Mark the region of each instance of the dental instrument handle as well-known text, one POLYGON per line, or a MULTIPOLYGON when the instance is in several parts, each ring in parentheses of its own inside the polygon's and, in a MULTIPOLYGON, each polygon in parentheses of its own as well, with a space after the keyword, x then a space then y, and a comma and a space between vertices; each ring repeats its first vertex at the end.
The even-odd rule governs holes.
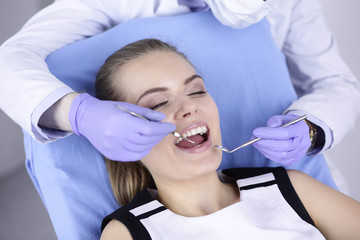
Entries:
MULTIPOLYGON (((142 119, 145 120, 151 121, 151 120, 134 112, 130 111, 127 109, 119 105, 114 105, 118 108, 134 116, 142 119)), ((193 144, 195 144, 195 142, 186 138, 181 137, 181 135, 177 132, 176 131, 172 132, 173 135, 178 138, 182 138, 182 139, 187 141, 193 144)))
POLYGON ((127 109, 119 105, 117 105, 115 104, 116 107, 132 115, 141 119, 150 121, 150 119, 146 118, 143 116, 134 112, 130 111, 127 109))
POLYGON ((262 139, 259 137, 256 138, 251 140, 245 143, 234 149, 229 152, 230 153, 231 153, 241 148, 245 147, 254 143, 262 139))
POLYGON ((288 126, 296 123, 307 118, 307 115, 304 115, 300 117, 291 121, 280 126, 281 127, 286 127, 288 126))
MULTIPOLYGON (((230 151, 227 149, 221 146, 217 145, 215 145, 215 147, 226 152, 231 153, 232 153, 237 150, 241 148, 245 147, 254 143, 262 139, 259 137, 257 137, 245 143, 234 149, 230 151)), ((304 115, 300 117, 282 125, 279 127, 286 127, 290 125, 294 124, 307 118, 307 115, 304 115)))

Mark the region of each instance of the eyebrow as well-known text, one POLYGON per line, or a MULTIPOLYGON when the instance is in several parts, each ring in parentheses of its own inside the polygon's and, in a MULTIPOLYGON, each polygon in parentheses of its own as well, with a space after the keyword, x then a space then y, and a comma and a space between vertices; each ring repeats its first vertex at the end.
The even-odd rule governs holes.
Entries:
MULTIPOLYGON (((153 88, 146 91, 142 94, 141 95, 136 102, 136 104, 144 97, 147 95, 158 92, 166 91, 169 89, 166 87, 156 87, 158 88, 153 88)), ((184 80, 184 85, 186 85, 193 81, 194 80, 198 78, 199 78, 203 80, 203 78, 199 75, 196 74, 184 80)))

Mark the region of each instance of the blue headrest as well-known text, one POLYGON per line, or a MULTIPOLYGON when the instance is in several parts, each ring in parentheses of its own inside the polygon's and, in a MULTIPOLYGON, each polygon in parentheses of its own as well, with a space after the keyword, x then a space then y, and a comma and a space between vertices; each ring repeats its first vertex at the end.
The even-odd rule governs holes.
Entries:
MULTIPOLYGON (((176 16, 130 20, 103 33, 67 46, 51 54, 46 60, 51 72, 58 78, 76 91, 85 91, 94 95, 94 83, 97 72, 108 56, 127 44, 145 38, 157 38, 175 46, 188 57, 191 62, 199 69, 199 73, 204 77, 206 86, 218 106, 220 116, 223 144, 231 149, 248 140, 254 128, 265 125, 268 118, 276 114, 280 114, 297 98, 290 81, 284 56, 276 47, 273 42, 268 22, 264 20, 257 24, 242 30, 237 30, 221 25, 210 12, 200 12, 176 16)), ((28 171, 48 210, 56 232, 60 239, 99 239, 101 221, 103 217, 119 207, 112 193, 102 156, 91 145, 85 138, 73 135, 49 144, 41 145, 25 133, 25 143, 28 171)), ((237 167, 276 166, 250 146, 231 154, 224 153, 221 168, 237 167)), ((292 167, 303 171, 330 185, 333 183, 323 156, 318 156, 312 159, 307 158, 292 167)))

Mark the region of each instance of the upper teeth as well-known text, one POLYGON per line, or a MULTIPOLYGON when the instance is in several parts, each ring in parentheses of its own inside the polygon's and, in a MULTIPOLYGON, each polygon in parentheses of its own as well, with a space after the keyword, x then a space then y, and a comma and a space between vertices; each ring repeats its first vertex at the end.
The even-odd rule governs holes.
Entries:
POLYGON ((192 129, 183 134, 182 133, 182 137, 179 137, 176 141, 176 143, 178 143, 184 139, 182 138, 185 138, 198 134, 202 135, 207 132, 207 130, 206 126, 200 126, 196 128, 194 128, 192 129))

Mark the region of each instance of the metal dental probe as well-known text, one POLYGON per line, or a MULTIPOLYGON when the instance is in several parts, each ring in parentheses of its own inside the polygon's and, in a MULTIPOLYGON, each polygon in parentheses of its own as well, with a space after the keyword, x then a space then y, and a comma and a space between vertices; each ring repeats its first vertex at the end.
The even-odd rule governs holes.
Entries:
MULTIPOLYGON (((148 119, 143 116, 140 115, 134 112, 130 111, 127 109, 119 105, 117 105, 115 104, 116 107, 134 116, 142 119, 145 120, 152 121, 148 119)), ((175 131, 171 133, 177 138, 180 138, 189 142, 193 144, 195 144, 195 142, 186 138, 182 137, 179 132, 177 132, 175 131)))
MULTIPOLYGON (((253 139, 247 142, 232 150, 230 150, 224 147, 219 145, 215 145, 216 149, 217 147, 218 149, 228 153, 232 153, 237 150, 241 148, 245 147, 254 143, 260 140, 261 138, 258 137, 258 138, 253 139)), ((308 116, 304 115, 300 117, 282 125, 279 127, 285 127, 296 123, 307 118, 307 117, 308 116)))

